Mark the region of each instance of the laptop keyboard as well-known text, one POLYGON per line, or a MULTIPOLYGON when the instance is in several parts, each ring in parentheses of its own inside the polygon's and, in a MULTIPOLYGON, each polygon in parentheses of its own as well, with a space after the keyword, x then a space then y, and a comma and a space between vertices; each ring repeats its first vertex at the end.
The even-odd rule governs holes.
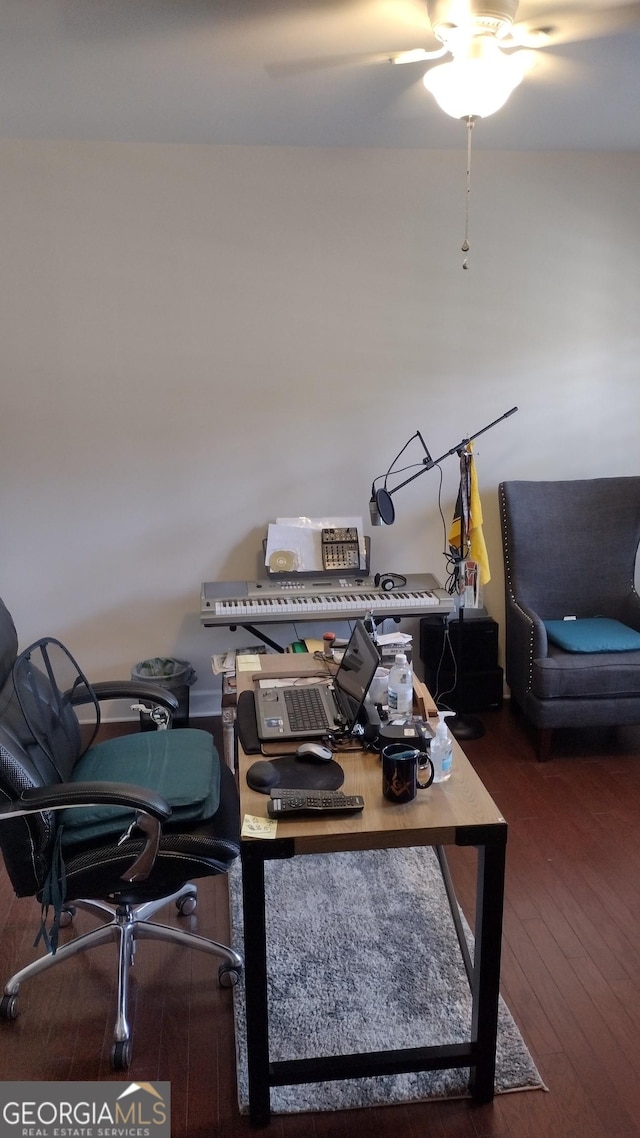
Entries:
POLYGON ((302 687, 300 688, 284 689, 284 696, 290 728, 293 732, 320 729, 329 729, 325 709, 318 688, 314 687, 302 687))

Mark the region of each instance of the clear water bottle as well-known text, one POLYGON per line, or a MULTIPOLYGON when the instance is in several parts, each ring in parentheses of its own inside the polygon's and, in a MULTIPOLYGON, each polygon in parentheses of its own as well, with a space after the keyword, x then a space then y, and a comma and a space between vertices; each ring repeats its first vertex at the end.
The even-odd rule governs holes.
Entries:
POLYGON ((434 783, 443 782, 450 777, 452 768, 453 750, 453 743, 445 722, 445 716, 454 713, 448 712, 438 712, 439 721, 435 731, 435 735, 430 744, 430 756, 434 770, 434 783))
POLYGON ((413 709, 413 676, 411 664, 407 660, 405 653, 398 653, 395 657, 395 662, 389 673, 388 688, 388 708, 392 717, 411 716, 413 709))

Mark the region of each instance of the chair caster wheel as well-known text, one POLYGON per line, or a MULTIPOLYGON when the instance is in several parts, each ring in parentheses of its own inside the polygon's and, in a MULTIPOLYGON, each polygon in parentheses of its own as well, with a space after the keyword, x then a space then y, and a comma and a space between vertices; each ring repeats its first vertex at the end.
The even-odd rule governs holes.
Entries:
POLYGON ((117 1041, 112 1045, 110 1058, 112 1070, 125 1070, 130 1066, 131 1060, 131 1045, 130 1041, 117 1041))
POLYGON ((239 970, 232 965, 226 964, 221 964, 218 970, 218 978, 220 986, 224 988, 232 988, 236 986, 238 982, 240 973, 239 970))
POLYGON ((69 927, 72 923, 76 910, 74 906, 68 906, 61 910, 59 921, 59 927, 64 928, 69 927))
POLYGON ((18 994, 12 995, 4 995, 0 1001, 0 1019, 11 1021, 16 1019, 18 1015, 18 994))
POLYGON ((197 896, 194 894, 190 894, 176 901, 176 907, 180 915, 187 916, 194 914, 197 908, 197 896))

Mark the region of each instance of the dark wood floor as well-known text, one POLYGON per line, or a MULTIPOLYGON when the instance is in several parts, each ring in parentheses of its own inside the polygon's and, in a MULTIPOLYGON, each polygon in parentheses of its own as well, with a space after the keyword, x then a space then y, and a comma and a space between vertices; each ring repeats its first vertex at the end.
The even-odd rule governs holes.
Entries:
MULTIPOLYGON (((508 1094, 481 1108, 464 1101, 332 1114, 274 1118, 269 1131, 277 1138, 347 1138, 361 1128, 375 1138, 640 1138, 640 729, 558 735, 549 764, 536 762, 531 739, 522 721, 507 708, 483 716, 487 734, 465 746, 468 754, 510 824, 503 961, 503 993, 550 1090, 508 1094)), ((219 989, 207 957, 145 942, 139 948, 134 973, 134 1058, 129 1074, 135 1080, 171 1080, 174 1138, 238 1138, 253 1132, 236 1107, 233 1023, 230 992, 219 989)), ((0 1079, 87 1080, 121 1078, 110 1071, 109 1055, 115 960, 109 945, 24 985, 18 1021, 0 1025, 0 1079)), ((0 977, 37 955, 32 946, 38 913, 33 901, 15 899, 4 875, 0 873, 0 977)), ((225 878, 201 882, 199 914, 188 920, 203 933, 226 938, 228 925, 225 878)), ((468 913, 474 886, 472 852, 456 850, 450 858, 459 896, 468 913)), ((78 915, 76 929, 90 927, 90 918, 78 915)))

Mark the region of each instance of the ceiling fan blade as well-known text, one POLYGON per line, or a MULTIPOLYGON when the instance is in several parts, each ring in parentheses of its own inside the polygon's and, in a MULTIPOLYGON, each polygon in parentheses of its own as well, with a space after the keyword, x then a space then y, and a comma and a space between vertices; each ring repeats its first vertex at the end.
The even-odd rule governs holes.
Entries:
POLYGON ((430 51, 422 48, 414 49, 394 54, 390 57, 390 61, 394 64, 399 65, 436 60, 449 53, 450 49, 447 45, 442 45, 439 49, 430 51))
POLYGON ((618 35, 622 33, 640 29, 640 3, 594 8, 569 8, 553 12, 541 12, 538 18, 533 17, 514 24, 510 35, 501 43, 506 46, 545 47, 618 35))
POLYGON ((279 62, 265 65, 266 72, 273 78, 280 78, 336 68, 393 62, 394 57, 404 53, 398 52, 375 53, 348 53, 279 62))

